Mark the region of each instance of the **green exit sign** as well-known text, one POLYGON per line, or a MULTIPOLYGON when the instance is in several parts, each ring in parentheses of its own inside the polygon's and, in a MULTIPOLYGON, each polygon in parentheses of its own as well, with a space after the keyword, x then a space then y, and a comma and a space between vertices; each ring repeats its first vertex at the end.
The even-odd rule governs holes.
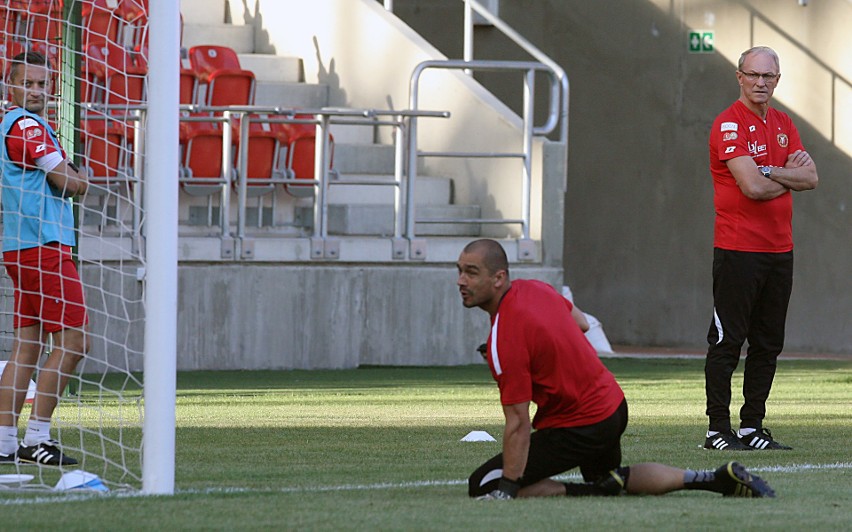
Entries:
POLYGON ((710 53, 714 52, 714 31, 699 31, 690 31, 688 35, 688 49, 690 53, 710 53))

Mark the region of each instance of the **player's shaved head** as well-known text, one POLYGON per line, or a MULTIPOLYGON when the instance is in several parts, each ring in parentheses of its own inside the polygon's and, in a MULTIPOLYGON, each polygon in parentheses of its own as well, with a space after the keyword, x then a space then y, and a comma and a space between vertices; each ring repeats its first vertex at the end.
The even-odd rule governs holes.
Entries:
POLYGON ((507 256, 505 251, 499 243, 490 239, 480 239, 471 242, 465 246, 463 253, 479 253, 483 258, 483 263, 491 275, 501 270, 506 271, 508 276, 509 266, 507 256))

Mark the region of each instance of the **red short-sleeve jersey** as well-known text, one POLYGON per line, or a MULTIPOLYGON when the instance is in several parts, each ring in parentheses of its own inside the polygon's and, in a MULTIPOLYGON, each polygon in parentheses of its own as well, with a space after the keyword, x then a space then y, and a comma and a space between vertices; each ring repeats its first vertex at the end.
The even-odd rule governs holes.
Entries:
POLYGON ((790 153, 803 148, 798 132, 789 116, 782 112, 769 107, 765 122, 739 100, 719 115, 713 123, 709 141, 710 168, 713 179, 715 212, 714 247, 737 251, 778 253, 792 250, 792 196, 789 191, 773 199, 765 201, 752 200, 743 194, 726 163, 730 159, 742 156, 751 156, 758 166, 784 166, 790 153))
POLYGON ((571 427, 588 425, 602 421, 611 415, 624 399, 624 394, 613 376, 602 363, 571 315, 572 304, 546 283, 533 280, 515 280, 501 302, 497 313, 492 319, 492 327, 488 342, 487 359, 494 378, 498 384, 502 404, 507 405, 533 401, 538 407, 533 423, 533 428, 571 427))
POLYGON ((14 163, 28 167, 36 167, 35 160, 51 153, 58 152, 65 159, 64 151, 56 148, 45 128, 34 119, 22 116, 11 128, 5 140, 9 157, 14 163))

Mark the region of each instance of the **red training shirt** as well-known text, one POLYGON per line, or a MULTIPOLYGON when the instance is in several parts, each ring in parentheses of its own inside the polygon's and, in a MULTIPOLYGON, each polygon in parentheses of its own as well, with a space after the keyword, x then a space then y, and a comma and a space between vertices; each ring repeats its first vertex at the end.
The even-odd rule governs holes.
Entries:
POLYGON ((742 156, 751 156, 757 165, 783 167, 789 154, 804 149, 797 130, 789 115, 769 107, 765 122, 741 101, 737 101, 720 114, 713 123, 709 141, 710 168, 714 184, 714 201, 716 213, 714 235, 714 247, 736 251, 782 253, 793 249, 792 230, 792 195, 789 191, 773 199, 765 201, 751 200, 743 194, 725 161, 742 156))
POLYGON ((501 301, 497 313, 492 319, 492 327, 488 342, 488 364, 500 390, 501 404, 508 405, 532 401, 539 407, 533 421, 533 428, 573 427, 589 425, 602 421, 614 413, 625 397, 613 375, 605 367, 571 315, 572 304, 548 284, 534 280, 513 280, 510 288, 501 301))
POLYGON ((54 152, 59 152, 64 160, 65 153, 55 147, 48 133, 44 127, 32 118, 22 117, 13 125, 5 139, 9 158, 20 166, 22 161, 24 167, 33 168, 37 166, 35 160, 54 152))

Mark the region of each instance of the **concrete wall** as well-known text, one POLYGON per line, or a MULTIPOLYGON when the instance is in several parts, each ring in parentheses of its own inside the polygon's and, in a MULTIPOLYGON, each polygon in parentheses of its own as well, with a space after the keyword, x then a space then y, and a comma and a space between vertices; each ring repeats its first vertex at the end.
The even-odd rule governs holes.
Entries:
MULTIPOLYGON (((852 3, 845 0, 815 0, 803 8, 794 0, 652 0, 558 0, 501 0, 499 15, 565 68, 571 83, 570 128, 564 264, 566 279, 581 306, 601 319, 612 343, 703 348, 712 310, 711 277, 713 209, 707 150, 709 126, 716 115, 739 96, 734 74, 736 59, 743 50, 758 43, 776 47, 781 57, 782 79, 775 96, 776 106, 790 113, 819 169, 821 184, 816 191, 795 194, 794 234, 797 263, 787 331, 787 350, 852 353, 852 128, 852 56, 845 36, 852 25, 852 3), (686 38, 692 28, 715 33, 715 53, 690 54, 686 38)), ((395 12, 450 57, 461 57, 462 38, 453 28, 462 15, 460 0, 395 0, 395 12)), ((477 29, 476 57, 525 58, 489 27, 477 29)), ((515 88, 480 77, 494 92, 512 102, 515 88)))
MULTIPOLYGON (((349 368, 367 364, 396 365, 449 365, 473 363, 480 360, 475 348, 487 338, 489 325, 487 314, 477 309, 469 310, 462 306, 455 284, 456 274, 454 266, 414 265, 378 266, 374 264, 316 265, 242 264, 209 266, 201 264, 181 266, 179 274, 178 369, 284 369, 349 368)), ((561 270, 519 265, 512 269, 516 277, 540 278, 556 286, 561 282, 561 270)))

